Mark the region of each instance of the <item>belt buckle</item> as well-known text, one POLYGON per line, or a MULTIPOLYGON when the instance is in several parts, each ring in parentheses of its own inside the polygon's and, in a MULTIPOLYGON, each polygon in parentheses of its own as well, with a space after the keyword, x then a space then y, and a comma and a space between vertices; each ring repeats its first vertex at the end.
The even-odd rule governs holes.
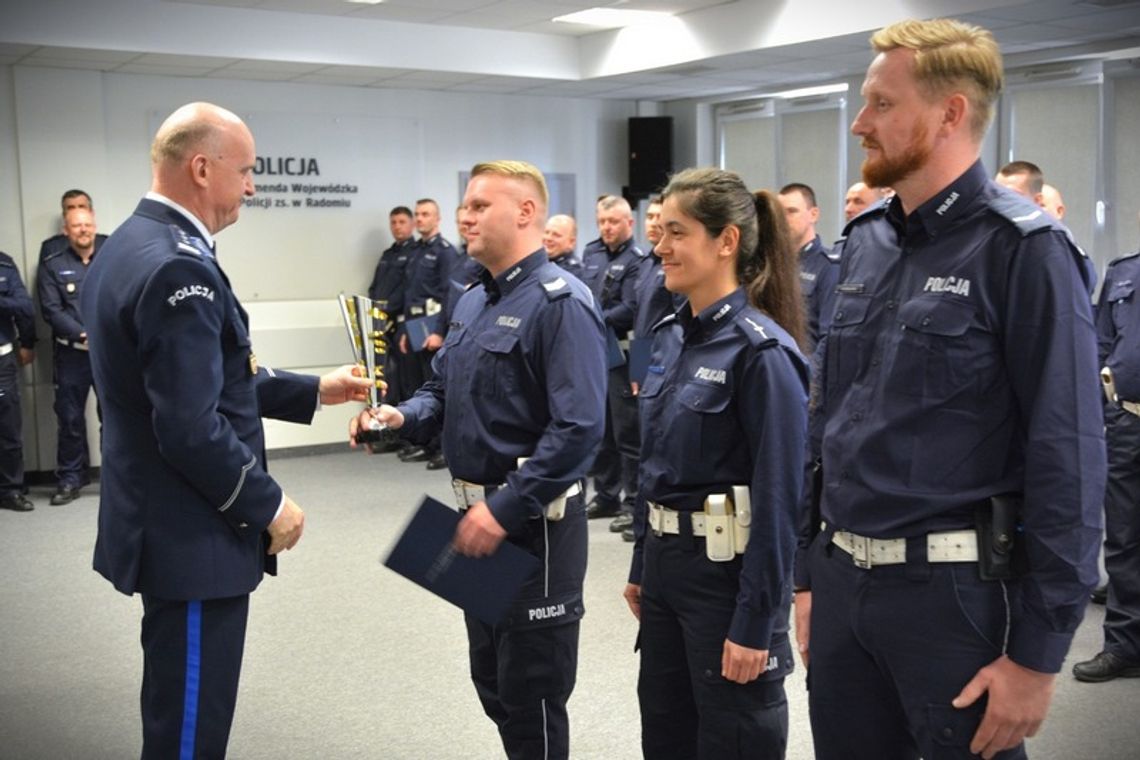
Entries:
POLYGON ((870 555, 870 546, 872 539, 866 537, 853 534, 848 534, 851 542, 851 554, 853 562, 855 566, 863 569, 868 569, 872 567, 870 555))

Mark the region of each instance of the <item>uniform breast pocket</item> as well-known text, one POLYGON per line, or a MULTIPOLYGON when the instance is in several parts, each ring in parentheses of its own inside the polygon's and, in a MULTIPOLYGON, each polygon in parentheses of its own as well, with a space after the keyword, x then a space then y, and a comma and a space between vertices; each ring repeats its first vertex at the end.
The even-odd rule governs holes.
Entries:
POLYGON ((692 382, 678 388, 679 413, 674 421, 670 435, 676 433, 685 444, 683 450, 698 452, 708 452, 725 448, 725 441, 733 438, 735 426, 734 415, 726 413, 733 396, 728 385, 715 385, 692 382))
POLYGON ((510 396, 519 390, 518 363, 521 358, 518 351, 519 336, 512 332, 484 332, 475 335, 473 339, 479 350, 473 392, 486 397, 499 398, 510 396))
POLYGON ((984 393, 991 383, 998 365, 996 348, 992 335, 985 331, 971 304, 937 295, 919 297, 901 304, 898 317, 900 334, 895 358, 887 385, 889 392, 908 397, 947 400, 962 393, 984 393))
POLYGON ((871 296, 863 294, 839 293, 836 298, 835 309, 827 339, 826 350, 826 371, 828 386, 843 388, 849 386, 860 369, 860 362, 866 359, 866 355, 870 346, 870 339, 863 333, 862 326, 866 319, 871 303, 871 296))
POLYGON ((248 388, 252 388, 252 378, 255 374, 253 361, 252 342, 249 334, 241 320, 236 315, 226 324, 224 332, 224 364, 227 383, 240 383, 230 388, 234 390, 247 387, 245 381, 249 381, 248 388))

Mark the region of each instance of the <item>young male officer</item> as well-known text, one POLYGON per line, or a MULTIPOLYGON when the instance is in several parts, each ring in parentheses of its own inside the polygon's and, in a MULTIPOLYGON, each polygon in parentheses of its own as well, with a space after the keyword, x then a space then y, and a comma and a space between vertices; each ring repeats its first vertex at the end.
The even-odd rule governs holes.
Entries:
POLYGON ((1031 202, 1003 191, 987 177, 978 153, 1002 84, 1001 56, 990 32, 952 20, 902 21, 877 32, 871 39, 876 54, 861 88, 865 103, 852 128, 868 152, 862 173, 868 185, 894 188, 898 195, 849 223, 832 325, 822 342, 822 531, 810 546, 806 573, 797 576, 796 620, 801 651, 810 657, 809 702, 817 758, 1024 757, 1023 738, 1034 735, 1045 718, 1056 678, 1095 582, 1105 461, 1093 324, 1080 258, 1064 229, 1031 202))
POLYGON ((153 187, 126 222, 108 240, 87 276, 80 305, 90 338, 92 367, 103 414, 103 470, 94 566, 124 594, 142 594, 143 679, 141 698, 143 758, 224 758, 237 694, 250 596, 265 572, 276 573, 276 554, 297 544, 303 530, 304 514, 267 473, 261 416, 308 423, 318 405, 365 399, 371 379, 354 377, 346 366, 320 378, 260 369, 252 351, 247 318, 216 258, 213 235, 236 221, 244 198, 253 195, 254 140, 247 127, 232 112, 204 102, 179 107, 158 129, 152 148, 153 187))
MULTIPOLYGON (((485 267, 480 283, 466 291, 456 306, 447 339, 434 361, 434 378, 398 409, 385 405, 376 414, 377 419, 411 437, 425 438, 442 428, 443 449, 465 512, 453 540, 459 552, 477 557, 493 553, 504 538, 541 558, 542 570, 525 586, 504 624, 492 627, 467 617, 471 675, 486 714, 496 723, 508 758, 515 760, 569 757, 567 702, 575 683, 587 536, 583 502, 577 484, 590 464, 604 428, 604 387, 580 378, 605 376, 603 324, 589 290, 576 278, 549 261, 541 243, 548 199, 545 179, 535 166, 517 160, 476 164, 465 194, 463 219, 471 257, 485 267), (567 495, 563 514, 547 513, 547 505, 567 495)), ((368 419, 367 413, 352 421, 351 432, 368 419)))

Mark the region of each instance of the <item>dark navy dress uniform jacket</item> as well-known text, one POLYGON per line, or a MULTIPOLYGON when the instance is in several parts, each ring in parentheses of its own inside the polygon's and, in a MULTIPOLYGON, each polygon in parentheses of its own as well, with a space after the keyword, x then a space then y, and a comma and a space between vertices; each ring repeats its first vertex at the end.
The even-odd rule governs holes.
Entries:
POLYGON ((403 314, 406 283, 406 268, 415 242, 411 237, 402 242, 395 242, 382 253, 375 270, 373 279, 368 289, 368 296, 393 319, 403 314))
MULTIPOLYGON (((730 493, 732 485, 749 485, 752 517, 750 536, 740 570, 740 591, 728 638, 743 646, 767 650, 774 634, 787 634, 807 420, 808 364, 788 334, 771 319, 749 305, 743 287, 692 317, 687 304, 655 326, 650 367, 639 394, 642 444, 640 483, 643 498, 676 510, 701 512, 707 495, 730 493)), ((630 582, 641 583, 644 515, 638 515, 630 582)))
POLYGON ((263 534, 282 501, 282 490, 266 472, 261 415, 308 423, 317 406, 318 378, 251 370, 251 347, 247 316, 192 222, 163 203, 144 198, 130 218, 112 235, 89 270, 80 305, 88 330, 95 384, 103 415, 103 464, 95 568, 124 593, 140 592, 176 601, 240 596, 254 590, 265 571, 275 572, 274 558, 267 557, 263 534))
POLYGON ((974 527, 973 506, 995 495, 1017 491, 1024 495, 1022 540, 1030 568, 1020 580, 1020 606, 1013 609, 1008 654, 1021 665, 1044 672, 1058 671, 1095 581, 1106 467, 1102 409, 1098 399, 1095 335, 1082 261, 1065 230, 1035 205, 993 184, 979 161, 955 181, 905 218, 897 198, 866 212, 848 224, 833 321, 820 349, 823 393, 815 412, 824 415, 822 516, 830 527, 872 537, 893 538, 974 527))
POLYGON ((1117 394, 1120 399, 1128 401, 1140 401, 1140 291, 1140 252, 1114 259, 1108 266, 1096 313, 1099 366, 1112 369, 1117 394))
POLYGON ((527 519, 542 516, 545 506, 585 475, 600 442, 604 428, 605 384, 582 382, 581 378, 606 376, 604 341, 600 317, 589 292, 579 280, 549 261, 541 249, 495 279, 484 270, 481 282, 468 290, 457 304, 446 340, 432 363, 436 376, 399 408, 405 416, 406 436, 426 438, 443 426, 442 447, 452 476, 483 485, 507 484, 486 500, 497 521, 509 532, 517 532, 527 519), (519 457, 530 457, 520 469, 515 465, 519 457))

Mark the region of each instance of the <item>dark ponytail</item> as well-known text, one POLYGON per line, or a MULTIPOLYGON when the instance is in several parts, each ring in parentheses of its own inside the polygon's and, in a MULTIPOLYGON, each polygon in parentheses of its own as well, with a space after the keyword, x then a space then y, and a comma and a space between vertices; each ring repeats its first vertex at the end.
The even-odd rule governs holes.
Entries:
POLYGON ((747 279, 749 300, 759 309, 767 313, 791 335, 803 351, 808 349, 803 301, 800 285, 798 255, 789 230, 783 208, 774 195, 765 189, 753 193, 757 222, 757 243, 751 254, 746 257, 743 248, 740 257, 749 260, 746 266, 752 276, 747 279))

